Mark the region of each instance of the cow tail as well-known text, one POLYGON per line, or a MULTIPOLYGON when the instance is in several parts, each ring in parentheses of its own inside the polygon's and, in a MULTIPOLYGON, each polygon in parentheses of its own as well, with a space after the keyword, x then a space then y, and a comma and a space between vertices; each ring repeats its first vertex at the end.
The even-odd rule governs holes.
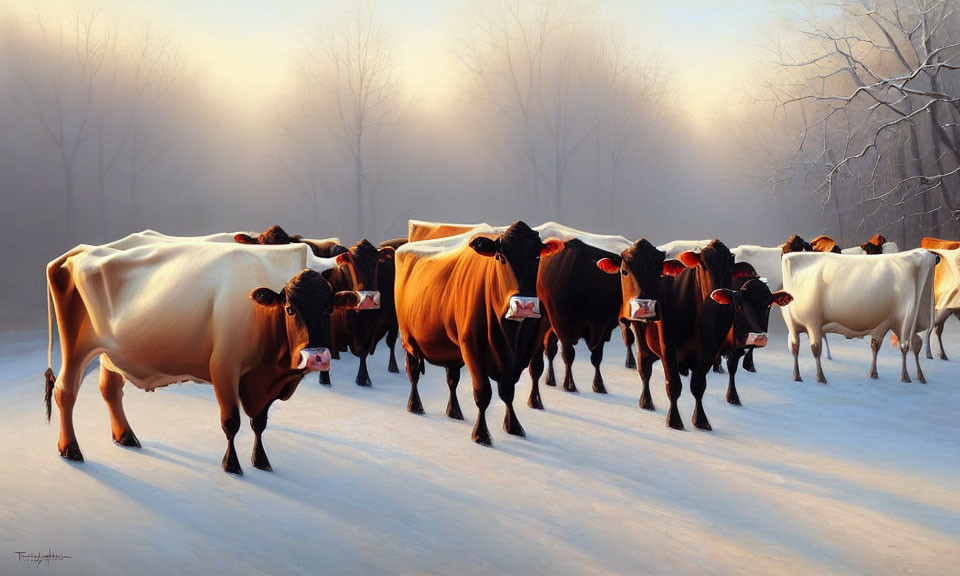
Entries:
POLYGON ((52 331, 53 327, 52 322, 52 295, 49 283, 49 278, 47 278, 47 289, 46 293, 48 322, 48 367, 44 374, 45 378, 45 387, 44 402, 47 422, 49 422, 51 417, 51 399, 55 383, 55 376, 52 367, 52 356, 53 336, 52 331))

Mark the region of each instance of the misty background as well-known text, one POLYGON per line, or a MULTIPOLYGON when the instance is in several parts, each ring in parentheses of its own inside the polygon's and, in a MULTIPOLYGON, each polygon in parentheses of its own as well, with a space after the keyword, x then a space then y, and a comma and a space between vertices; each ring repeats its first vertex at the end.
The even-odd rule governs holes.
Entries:
POLYGON ((263 229, 274 224, 309 238, 337 236, 347 245, 366 237, 375 242, 404 235, 408 218, 470 223, 555 220, 586 230, 654 241, 719 237, 731 246, 746 243, 776 245, 795 232, 809 238, 826 232, 848 247, 879 232, 909 248, 926 235, 956 238, 960 197, 960 0, 784 2, 656 2, 541 0, 349 2, 148 2, 144 0, 89 3, 8 0, 0 6, 0 243, 0 319, 5 327, 42 325, 46 263, 79 243, 99 244, 148 227, 176 236, 263 229))

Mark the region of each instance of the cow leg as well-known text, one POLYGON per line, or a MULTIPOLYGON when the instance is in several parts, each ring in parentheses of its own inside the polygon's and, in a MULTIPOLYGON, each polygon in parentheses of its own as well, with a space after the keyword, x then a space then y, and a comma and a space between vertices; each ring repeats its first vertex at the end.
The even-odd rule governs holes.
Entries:
POLYGON ((651 396, 649 384, 652 373, 652 367, 656 359, 653 353, 645 345, 644 335, 639 331, 643 329, 638 325, 634 325, 633 330, 637 331, 636 338, 638 345, 639 372, 642 386, 641 393, 639 399, 639 407, 645 410, 654 411, 655 407, 651 396))
POLYGON ((492 396, 492 388, 489 379, 485 376, 478 378, 474 376, 473 389, 475 401, 478 409, 478 416, 472 434, 473 442, 491 447, 492 443, 490 436, 485 417, 485 413, 490 403, 492 396))
POLYGON ((357 376, 355 381, 358 386, 369 387, 373 385, 369 375, 367 365, 367 352, 363 352, 359 355, 360 357, 359 366, 357 376))
POLYGON ((544 350, 539 346, 532 356, 529 366, 529 371, 531 378, 531 389, 528 401, 528 406, 532 408, 541 410, 544 409, 539 388, 539 381, 544 369, 544 350))
POLYGON ((556 381, 553 361, 557 354, 558 348, 558 337, 552 332, 547 335, 545 350, 547 359, 547 373, 545 381, 545 384, 549 386, 556 386, 556 381))
POLYGON ((602 342, 601 340, 591 352, 591 363, 595 370, 592 386, 595 393, 605 394, 607 393, 600 369, 600 366, 603 358, 604 346, 603 340, 602 342))
POLYGON ((565 366, 565 370, 563 386, 563 390, 570 392, 577 392, 577 391, 572 372, 572 367, 575 357, 575 350, 573 344, 561 342, 561 355, 565 366))
POLYGON ((826 334, 822 334, 822 342, 824 347, 826 351, 826 359, 832 361, 832 358, 829 345, 826 334))
MULTIPOLYGON (((340 351, 339 348, 333 347, 330 348, 331 355, 331 359, 337 360, 341 359, 340 355, 340 351)), ((326 383, 329 384, 329 382, 326 383)))
POLYGON ((461 374, 461 366, 446 366, 446 379, 450 394, 446 414, 449 418, 460 420, 464 419, 462 414, 457 395, 457 388, 461 374))
POLYGON ((386 335, 386 341, 389 351, 388 373, 399 373, 395 352, 395 345, 398 338, 398 329, 391 328, 386 335))
POLYGON ((914 353, 918 381, 925 384, 926 382, 924 375, 923 375, 919 360, 919 354, 922 347, 922 338, 916 335, 911 340, 911 348, 914 353))
POLYGON ((745 351, 742 349, 736 349, 731 352, 727 358, 727 368, 729 376, 728 387, 726 395, 726 400, 729 404, 736 405, 741 405, 735 382, 735 376, 741 356, 745 356, 745 351))
POLYGON ((817 382, 824 384, 828 383, 822 371, 821 358, 821 342, 819 338, 811 334, 811 350, 814 356, 817 369, 817 382))
POLYGON ((232 474, 243 475, 235 448, 234 439, 239 430, 241 424, 239 408, 239 383, 237 378, 214 374, 212 379, 215 393, 220 409, 221 426, 226 436, 228 444, 222 462, 222 466, 225 471, 232 474))
POLYGON ((82 463, 84 459, 76 437, 72 416, 83 374, 84 360, 79 355, 69 354, 63 356, 64 360, 52 391, 60 413, 60 428, 58 444, 59 453, 65 459, 82 463))
MULTIPOLYGON (((937 335, 940 352, 939 357, 942 360, 948 360, 943 343, 942 339, 942 335, 944 328, 945 323, 941 323, 935 326, 936 335, 937 335)), ((928 352, 929 350, 929 338, 928 340, 928 352)), ((932 356, 928 354, 928 357, 932 357, 932 356)))
POLYGON ((792 377, 795 382, 802 382, 799 370, 798 356, 799 354, 799 335, 791 332, 789 335, 789 344, 793 359, 793 373, 792 377))
POLYGON ((503 425, 504 431, 511 435, 525 437, 525 432, 520 423, 513 407, 513 402, 515 394, 515 384, 510 384, 502 382, 498 382, 498 395, 505 404, 506 410, 503 425))
POLYGON ((319 371, 319 384, 326 386, 331 386, 331 379, 329 371, 319 371))
POLYGON ((625 367, 629 369, 637 369, 637 363, 634 354, 633 346, 635 338, 632 329, 628 326, 621 323, 620 325, 622 338, 625 345, 626 351, 625 367))
POLYGON ((251 463, 258 469, 266 471, 272 471, 272 467, 268 459, 262 444, 262 434, 266 427, 268 411, 272 402, 267 404, 259 414, 250 418, 250 424, 255 435, 253 451, 251 457, 251 463))
POLYGON ((877 365, 876 367, 878 354, 881 346, 881 341, 875 338, 871 338, 870 346, 872 353, 872 362, 867 374, 869 378, 876 379, 878 378, 877 365))
POLYGON ((743 368, 749 372, 755 373, 756 369, 754 363, 754 349, 749 349, 744 356, 742 364, 743 368))
POLYGON ((121 375, 108 369, 101 363, 99 387, 111 417, 112 438, 115 443, 122 446, 140 448, 141 444, 133 432, 126 418, 122 403, 124 379, 121 375))
POLYGON ((906 383, 911 383, 911 380, 907 371, 907 354, 909 347, 909 342, 905 343, 900 339, 900 349, 902 357, 902 361, 901 376, 900 381, 906 383))
POLYGON ((424 410, 419 396, 417 387, 420 374, 420 367, 418 358, 407 352, 406 367, 407 374, 411 384, 411 388, 407 408, 408 412, 419 414, 424 414, 424 410))
POLYGON ((692 422, 696 428, 710 431, 712 429, 707 418, 702 404, 702 400, 707 384, 706 374, 709 370, 703 371, 697 371, 691 372, 690 386, 690 390, 695 400, 695 407, 692 422))
MULTIPOLYGON (((933 356, 931 346, 931 332, 934 330, 928 330, 925 334, 924 339, 925 343, 926 359, 933 359, 933 356)), ((936 329, 937 324, 934 324, 934 329, 936 329)))
POLYGON ((712 366, 712 371, 719 374, 723 374, 724 370, 722 366, 723 358, 722 356, 718 356, 712 366))

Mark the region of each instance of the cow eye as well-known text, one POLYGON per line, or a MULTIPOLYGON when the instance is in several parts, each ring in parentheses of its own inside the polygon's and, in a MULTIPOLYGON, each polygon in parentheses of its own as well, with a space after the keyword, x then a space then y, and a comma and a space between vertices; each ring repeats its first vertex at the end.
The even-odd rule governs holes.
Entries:
POLYGON ((292 306, 288 305, 285 309, 286 313, 290 316, 294 316, 296 313, 295 309, 292 306))
POLYGON ((626 269, 621 269, 621 273, 623 276, 627 276, 628 274, 628 273, 626 269))

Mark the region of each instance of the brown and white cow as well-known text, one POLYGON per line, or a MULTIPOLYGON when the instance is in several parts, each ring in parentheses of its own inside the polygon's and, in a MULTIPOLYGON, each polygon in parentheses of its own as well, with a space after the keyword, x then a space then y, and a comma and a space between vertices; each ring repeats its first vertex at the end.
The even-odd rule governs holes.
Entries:
POLYGON ((307 371, 329 369, 330 315, 334 307, 355 306, 358 298, 351 292, 335 295, 319 273, 304 267, 309 249, 303 245, 251 248, 235 244, 196 242, 162 242, 121 249, 81 245, 47 265, 48 297, 56 314, 63 362, 55 380, 52 367, 47 367, 45 402, 49 419, 51 395, 60 407, 59 452, 68 460, 83 461, 73 425, 73 409, 85 367, 96 357, 100 356, 100 388, 111 415, 113 440, 122 445, 140 447, 122 409, 122 388, 125 379, 145 391, 187 380, 212 383, 220 408, 220 421, 229 443, 221 465, 227 472, 242 474, 233 442, 240 425, 239 406, 247 413, 256 436, 251 461, 257 468, 271 470, 261 440, 269 407, 276 399, 288 400, 307 371))
POLYGON ((347 247, 341 246, 339 238, 313 239, 305 239, 299 235, 289 235, 279 224, 270 227, 256 237, 245 233, 236 233, 233 237, 234 241, 245 244, 278 245, 297 243, 302 243, 308 245, 316 256, 323 258, 332 258, 347 251, 347 247))
POLYGON ((446 415, 458 419, 463 419, 456 394, 461 369, 465 364, 473 381, 474 398, 479 411, 472 435, 474 441, 487 445, 492 444, 484 416, 492 396, 491 379, 497 382, 499 395, 506 405, 504 429, 512 435, 525 435, 513 408, 515 385, 536 349, 540 312, 536 289, 539 259, 561 249, 563 244, 554 238, 542 243, 539 234, 519 220, 501 234, 471 232, 447 238, 408 243, 398 249, 396 255, 396 309, 402 344, 407 353, 407 372, 412 386, 407 410, 414 413, 424 413, 417 386, 426 362, 446 367, 450 396, 446 415))
MULTIPOLYGON (((940 257, 935 269, 934 291, 936 300, 935 305, 934 331, 938 339, 940 350, 940 359, 944 360, 948 359, 943 346, 942 335, 945 323, 952 315, 960 319, 960 241, 945 240, 929 237, 924 237, 921 242, 921 247, 932 251, 940 257)), ((929 360, 933 358, 930 341, 929 331, 926 335, 926 355, 929 360)))

